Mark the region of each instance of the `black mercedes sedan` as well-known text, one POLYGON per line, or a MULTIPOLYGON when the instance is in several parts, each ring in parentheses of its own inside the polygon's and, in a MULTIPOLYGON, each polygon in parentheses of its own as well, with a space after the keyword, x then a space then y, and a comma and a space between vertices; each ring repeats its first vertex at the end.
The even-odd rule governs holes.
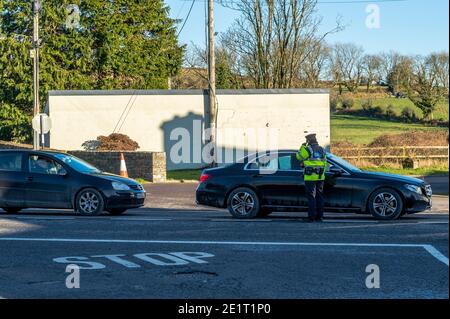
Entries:
MULTIPOLYGON (((228 209, 234 218, 252 218, 266 216, 275 211, 306 211, 308 203, 303 180, 303 171, 296 157, 296 151, 278 151, 267 153, 250 155, 237 163, 217 168, 205 169, 202 173, 196 193, 197 204, 228 209)), ((398 175, 363 171, 339 157, 332 154, 327 154, 328 164, 324 189, 325 207, 326 212, 337 211, 353 212, 364 214, 372 214, 376 219, 385 220, 393 220, 405 214, 420 212, 432 208, 432 187, 419 179, 398 175)))
POLYGON ((77 212, 84 215, 100 215, 104 210, 114 215, 122 214, 128 209, 143 206, 146 195, 142 185, 131 179, 103 172, 82 160, 69 154, 46 151, 18 150, 0 150, 0 208, 9 213, 16 213, 25 208, 44 208, 73 209, 77 212))

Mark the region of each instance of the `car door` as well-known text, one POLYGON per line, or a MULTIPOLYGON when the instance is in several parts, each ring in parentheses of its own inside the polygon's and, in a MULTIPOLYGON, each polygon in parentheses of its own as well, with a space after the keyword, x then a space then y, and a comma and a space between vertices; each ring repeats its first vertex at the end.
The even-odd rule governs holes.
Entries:
POLYGON ((352 208, 352 203, 353 181, 350 174, 336 164, 330 161, 328 161, 326 173, 326 177, 324 187, 324 199, 326 208, 343 209, 348 209, 352 208))
POLYGON ((26 176, 24 171, 23 158, 23 152, 0 152, 0 207, 23 207, 25 199, 25 186, 26 176))
POLYGON ((70 200, 69 184, 67 178, 66 172, 62 165, 50 157, 34 154, 30 154, 27 159, 28 171, 26 182, 26 203, 28 207, 55 208, 70 208, 70 200))
POLYGON ((291 153, 274 153, 276 154, 265 155, 259 158, 249 166, 251 172, 252 183, 261 196, 262 205, 267 206, 299 206, 299 194, 304 186, 303 177, 299 168, 295 165, 296 160, 291 153))

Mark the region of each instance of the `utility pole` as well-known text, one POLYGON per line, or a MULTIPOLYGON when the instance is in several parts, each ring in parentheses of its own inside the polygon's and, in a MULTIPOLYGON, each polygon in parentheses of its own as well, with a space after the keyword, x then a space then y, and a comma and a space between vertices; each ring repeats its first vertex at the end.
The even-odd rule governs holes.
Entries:
POLYGON ((215 34, 214 31, 214 4, 213 0, 208 0, 208 68, 208 80, 209 84, 208 97, 209 95, 208 102, 207 113, 205 117, 205 128, 210 130, 211 135, 207 141, 209 143, 212 145, 211 156, 212 154, 213 166, 216 162, 216 121, 217 117, 216 94, 215 60, 214 39, 215 34))
MULTIPOLYGON (((40 113, 39 100, 39 16, 41 9, 41 0, 33 0, 32 3, 33 25, 33 37, 32 41, 33 47, 32 51, 33 65, 33 101, 34 105, 33 112, 33 117, 40 113)), ((33 146, 35 150, 39 148, 39 134, 33 129, 33 146)))

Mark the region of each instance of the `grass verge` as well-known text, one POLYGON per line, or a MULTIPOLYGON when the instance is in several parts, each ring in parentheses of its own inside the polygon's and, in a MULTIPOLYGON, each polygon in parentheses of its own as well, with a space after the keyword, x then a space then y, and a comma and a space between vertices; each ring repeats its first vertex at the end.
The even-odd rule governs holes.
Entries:
POLYGON ((368 144, 380 135, 387 134, 394 134, 403 133, 409 131, 429 131, 433 132, 444 131, 448 131, 448 128, 444 127, 435 127, 414 123, 403 123, 377 119, 373 119, 366 117, 362 117, 350 115, 343 115, 335 114, 331 116, 331 144, 341 141, 348 141, 355 144, 368 144))

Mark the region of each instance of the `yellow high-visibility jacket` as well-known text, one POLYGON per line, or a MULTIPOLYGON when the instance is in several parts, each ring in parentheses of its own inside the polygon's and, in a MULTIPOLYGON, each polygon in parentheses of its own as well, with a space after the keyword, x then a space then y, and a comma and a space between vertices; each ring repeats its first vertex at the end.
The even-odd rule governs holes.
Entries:
POLYGON ((326 154, 325 150, 319 145, 315 145, 304 144, 300 148, 296 155, 296 156, 299 161, 304 163, 304 181, 318 181, 325 180, 325 174, 327 165, 326 154))

